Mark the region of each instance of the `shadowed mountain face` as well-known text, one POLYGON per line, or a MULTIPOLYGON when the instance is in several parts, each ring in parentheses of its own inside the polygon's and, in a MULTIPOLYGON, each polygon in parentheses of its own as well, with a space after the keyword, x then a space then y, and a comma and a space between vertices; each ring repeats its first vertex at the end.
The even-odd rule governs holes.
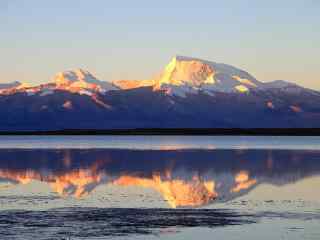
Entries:
POLYGON ((147 128, 320 128, 320 92, 305 88, 289 82, 279 80, 267 83, 260 82, 247 72, 229 65, 192 58, 176 56, 170 62, 158 76, 149 80, 122 80, 111 83, 99 80, 89 72, 84 70, 68 71, 57 74, 52 82, 32 87, 21 83, 0 85, 0 131, 33 130, 93 129, 97 130, 147 128))
POLYGON ((125 186, 132 186, 152 189, 160 193, 171 207, 193 207, 206 205, 216 202, 227 201, 246 194, 260 184, 267 183, 278 185, 288 184, 310 176, 320 175, 319 151, 293 150, 172 150, 105 150, 86 150, 0 150, 0 182, 9 182, 13 184, 27 184, 33 180, 47 183, 53 191, 62 196, 72 196, 76 198, 81 198, 91 194, 97 186, 106 185, 112 185, 118 188, 125 186))
POLYGON ((30 96, 24 93, 19 93, 12 95, 0 96, 0 130, 50 130, 73 129, 109 129, 122 128, 126 129, 135 128, 291 128, 320 127, 320 96, 312 92, 286 93, 279 90, 258 91, 243 95, 236 93, 217 93, 213 96, 202 94, 193 94, 183 97, 167 95, 164 91, 154 91, 150 88, 139 88, 132 90, 126 90, 110 91, 105 94, 81 95, 61 90, 57 90, 52 94, 44 96, 38 94, 30 96))

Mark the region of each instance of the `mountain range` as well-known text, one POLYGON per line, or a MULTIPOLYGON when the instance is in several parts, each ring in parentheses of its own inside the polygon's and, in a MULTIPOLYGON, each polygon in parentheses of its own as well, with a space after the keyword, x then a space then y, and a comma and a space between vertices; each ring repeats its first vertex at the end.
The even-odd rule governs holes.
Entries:
POLYGON ((18 82, 0 84, 0 131, 49 131, 71 129, 103 130, 118 129, 170 129, 174 128, 185 129, 212 128, 216 129, 251 128, 320 128, 320 92, 300 86, 296 84, 281 80, 277 80, 270 82, 261 82, 247 72, 230 65, 212 62, 195 58, 175 56, 159 75, 151 79, 143 80, 121 80, 110 82, 100 80, 88 71, 80 69, 73 71, 67 71, 59 73, 48 83, 35 86, 18 82))

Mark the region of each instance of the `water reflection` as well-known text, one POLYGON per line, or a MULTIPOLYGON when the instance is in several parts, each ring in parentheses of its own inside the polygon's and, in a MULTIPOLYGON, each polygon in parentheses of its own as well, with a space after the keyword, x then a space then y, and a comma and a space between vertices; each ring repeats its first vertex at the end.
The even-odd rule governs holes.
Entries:
POLYGON ((143 188, 150 188, 158 191, 171 207, 196 207, 216 202, 227 201, 246 194, 258 185, 264 183, 270 183, 276 185, 282 185, 294 182, 306 177, 320 174, 320 151, 306 150, 165 150, 131 150, 109 149, 72 149, 52 150, 40 149, 16 150, 1 149, 0 154, 0 182, 7 182, 12 185, 21 184, 27 184, 34 180, 47 183, 57 193, 62 197, 71 196, 77 198, 82 198, 91 193, 98 185, 112 185, 120 188, 124 186, 135 186, 143 188))

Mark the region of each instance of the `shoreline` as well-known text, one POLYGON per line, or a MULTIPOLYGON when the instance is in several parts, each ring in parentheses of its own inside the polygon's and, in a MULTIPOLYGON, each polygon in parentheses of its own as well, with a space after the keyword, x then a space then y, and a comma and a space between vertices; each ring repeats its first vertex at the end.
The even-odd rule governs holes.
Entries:
POLYGON ((217 129, 195 128, 168 129, 154 128, 147 129, 103 129, 105 130, 97 129, 73 129, 53 130, 37 131, 39 130, 31 131, 0 131, 0 136, 13 136, 42 135, 55 135, 59 136, 76 135, 133 135, 138 135, 181 136, 185 135, 194 136, 262 136, 320 136, 320 128, 252 128, 248 129, 240 128, 221 128, 217 129))

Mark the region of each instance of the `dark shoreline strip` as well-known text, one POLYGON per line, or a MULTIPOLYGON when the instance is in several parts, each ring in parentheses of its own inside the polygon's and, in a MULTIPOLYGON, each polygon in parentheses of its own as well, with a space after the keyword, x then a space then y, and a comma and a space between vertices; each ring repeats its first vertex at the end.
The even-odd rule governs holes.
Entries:
POLYGON ((46 131, 48 130, 40 131, 37 130, 33 131, 0 131, 0 135, 192 135, 215 136, 219 135, 236 136, 320 136, 320 128, 253 128, 249 129, 239 128, 221 128, 217 129, 197 128, 166 129, 156 128, 148 129, 103 129, 105 130, 97 129, 74 129, 54 130, 46 131))

